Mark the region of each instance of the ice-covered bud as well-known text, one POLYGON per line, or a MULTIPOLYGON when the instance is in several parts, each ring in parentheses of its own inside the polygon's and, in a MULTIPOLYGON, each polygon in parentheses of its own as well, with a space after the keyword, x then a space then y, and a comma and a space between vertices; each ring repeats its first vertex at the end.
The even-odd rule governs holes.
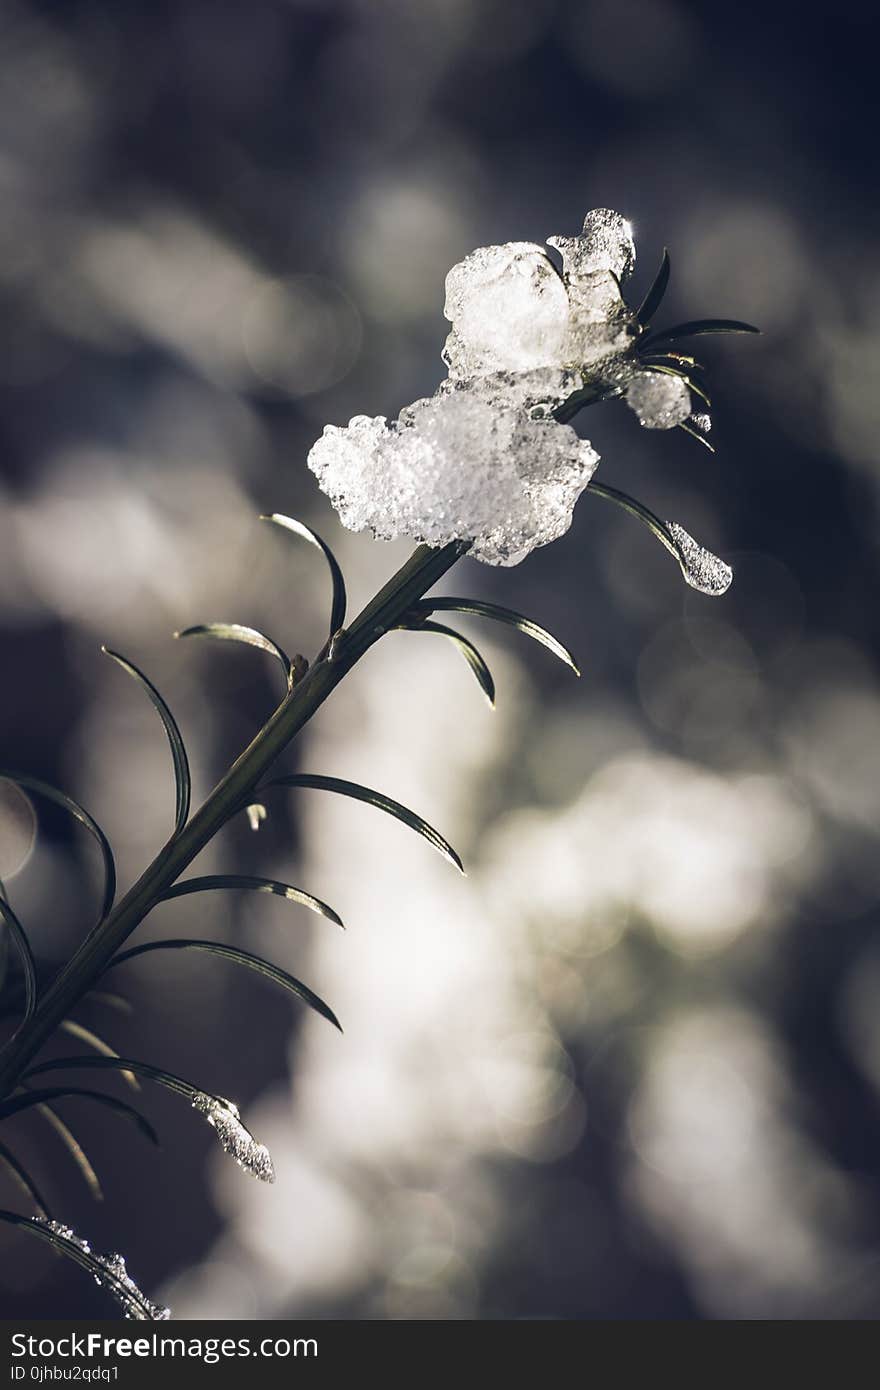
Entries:
POLYGON ((451 377, 461 379, 500 371, 523 372, 538 367, 562 364, 567 331, 568 309, 565 287, 542 247, 531 243, 511 243, 477 249, 450 270, 446 279, 445 315, 453 325, 443 353, 451 377))
POLYGON ((670 429, 686 421, 691 413, 691 401, 688 387, 681 377, 669 373, 646 370, 635 375, 626 389, 626 401, 636 414, 642 426, 654 429, 670 429))
POLYGON ((367 528, 379 539, 390 540, 405 536, 437 547, 454 540, 469 540, 473 557, 495 565, 515 565, 537 547, 556 539, 569 528, 574 505, 595 470, 599 455, 569 427, 540 416, 577 378, 560 372, 532 373, 525 387, 494 375, 413 403, 391 425, 383 418, 355 417, 346 428, 328 426, 311 451, 307 462, 337 510, 344 525, 355 531, 367 528))
POLYGON ((232 1101, 199 1092, 193 1097, 192 1104, 216 1131, 222 1147, 242 1169, 264 1182, 272 1183, 276 1179, 271 1156, 265 1145, 259 1143, 241 1121, 239 1109, 232 1101))
POLYGON ((621 214, 609 209, 594 209, 586 214, 581 235, 573 237, 554 236, 549 238, 547 243, 560 251, 566 280, 573 283, 596 272, 610 272, 621 284, 632 274, 635 264, 635 248, 631 224, 621 214))

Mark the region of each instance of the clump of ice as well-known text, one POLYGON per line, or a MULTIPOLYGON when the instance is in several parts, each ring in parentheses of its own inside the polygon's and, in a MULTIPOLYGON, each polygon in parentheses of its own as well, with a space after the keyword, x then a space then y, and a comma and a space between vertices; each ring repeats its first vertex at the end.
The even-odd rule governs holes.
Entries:
MULTIPOLYGON (((468 541, 472 557, 497 565, 514 565, 570 528, 574 505, 595 471, 599 455, 554 415, 564 402, 623 395, 646 427, 668 429, 690 418, 691 402, 687 384, 676 375, 642 368, 630 349, 640 330, 637 318, 622 299, 621 286, 635 266, 632 226, 617 212, 599 208, 588 213, 578 236, 549 238, 562 260, 561 273, 540 244, 524 242, 477 248, 447 275, 445 312, 452 325, 443 353, 449 374, 433 397, 415 401, 394 420, 358 415, 344 427, 328 425, 309 453, 308 464, 349 530, 369 529, 378 539, 412 538, 436 547, 455 540, 468 541)), ((683 563, 688 581, 706 592, 724 592, 726 567, 712 575, 689 550, 683 563)), ((708 430, 708 418, 696 416, 695 428, 708 430)))
POLYGON ((602 209, 586 215, 583 234, 572 238, 551 237, 548 242, 559 250, 564 263, 561 277, 542 246, 528 242, 478 248, 448 272, 444 313, 453 325, 443 352, 451 379, 467 379, 500 372, 523 373, 538 368, 576 368, 594 364, 603 358, 626 349, 635 333, 635 319, 621 296, 620 283, 631 271, 635 256, 629 224, 617 214, 602 209))
POLYGON ((563 401, 584 387, 584 373, 572 368, 545 367, 522 372, 501 371, 465 379, 448 378, 441 383, 436 394, 442 396, 465 392, 487 404, 502 409, 515 409, 526 413, 533 419, 547 419, 563 401))
POLYGON ((691 412, 691 401, 688 387, 681 377, 664 372, 642 371, 633 376, 626 390, 626 401, 636 414, 642 427, 656 429, 671 429, 687 420, 691 412))
POLYGON ((115 1298, 127 1319, 164 1321, 171 1318, 170 1308, 156 1304, 144 1295, 127 1272, 124 1258, 118 1252, 100 1256, 93 1252, 89 1243, 71 1228, 59 1222, 41 1217, 32 1217, 33 1224, 48 1229, 90 1256, 101 1266, 105 1274, 94 1273, 95 1281, 115 1298))
POLYGON ((193 1096, 192 1104, 216 1131, 222 1147, 242 1169, 264 1182, 275 1182, 275 1171, 269 1150, 258 1142, 242 1122, 238 1108, 233 1102, 204 1093, 198 1093, 193 1096))
POLYGON ((555 236, 548 238, 548 244, 558 249, 562 256, 565 275, 572 282, 601 271, 611 272, 620 284, 626 280, 634 270, 636 253, 631 224, 621 214, 609 209, 594 209, 586 214, 581 235, 573 237, 555 236))
POLYGON ((529 242, 477 248, 447 274, 444 314, 454 324, 443 353, 451 377, 466 378, 501 371, 519 372, 563 363, 567 332, 568 305, 565 287, 543 248, 529 242))
POLYGON ((700 545, 678 522, 666 522, 666 527, 673 540, 685 580, 692 587, 710 596, 719 596, 727 591, 732 582, 733 574, 731 567, 718 557, 700 545))
POLYGON ((709 434, 712 427, 712 423, 710 414, 703 412, 693 414, 690 418, 690 424, 704 434, 709 434))
POLYGON ((541 410, 556 397, 558 373, 542 383, 533 376, 528 386, 505 393, 504 385, 495 378, 481 391, 479 383, 414 402, 390 425, 384 417, 355 417, 346 428, 328 426, 309 454, 309 466, 350 530, 370 529, 377 538, 389 540, 405 535, 438 547, 455 539, 472 542, 471 555, 493 565, 515 565, 535 548, 561 536, 570 526, 574 506, 599 462, 597 453, 568 426, 530 415, 529 410, 541 410))

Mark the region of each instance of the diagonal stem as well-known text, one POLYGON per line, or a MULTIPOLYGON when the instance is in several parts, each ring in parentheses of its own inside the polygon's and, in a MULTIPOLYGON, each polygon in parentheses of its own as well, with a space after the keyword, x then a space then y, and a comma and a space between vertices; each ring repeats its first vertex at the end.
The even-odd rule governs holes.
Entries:
POLYGON ((91 988, 110 959, 189 864, 237 810, 243 808, 260 779, 353 666, 384 633, 394 628, 413 604, 431 588, 468 549, 468 542, 453 542, 437 550, 422 544, 346 630, 337 636, 290 692, 178 835, 171 839, 108 916, 90 933, 44 993, 30 1020, 0 1054, 0 1098, 14 1090, 26 1066, 78 1001, 91 988))

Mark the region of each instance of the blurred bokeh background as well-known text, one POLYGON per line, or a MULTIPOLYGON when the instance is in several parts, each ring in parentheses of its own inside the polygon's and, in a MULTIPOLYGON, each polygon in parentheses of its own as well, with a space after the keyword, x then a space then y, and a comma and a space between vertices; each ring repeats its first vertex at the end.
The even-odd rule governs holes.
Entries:
MULTIPOLYGON (((273 707, 276 673, 258 652, 173 643, 174 629, 218 618, 261 626, 291 650, 314 651, 322 640, 329 596, 318 557, 255 520, 266 509, 303 515, 337 548, 358 607, 408 552, 342 533, 304 464, 323 423, 398 410, 439 383, 444 273, 475 245, 576 232, 587 207, 618 207, 637 229, 637 294, 669 246, 674 278, 658 324, 713 314, 759 322, 763 339, 703 340, 714 391, 714 459, 680 432, 648 433, 614 403, 586 413, 581 427, 601 453, 600 476, 682 523, 736 566, 734 588, 720 601, 694 594, 646 531, 599 500, 581 499, 570 535, 507 572, 464 561, 445 586, 526 610, 577 650, 581 682, 512 632, 472 626, 500 687, 494 715, 451 648, 414 633, 388 637, 327 704, 286 764, 361 779, 415 806, 453 839, 469 870, 461 880, 413 836, 367 808, 316 793, 276 796, 260 834, 236 824, 200 859, 201 870, 276 874, 328 898, 346 918, 348 934, 274 899, 194 898, 156 911, 141 934, 214 936, 263 952, 307 980, 342 1016, 344 1037, 225 962, 157 954, 117 972, 131 1015, 98 999, 78 1015, 117 1046, 235 1099, 276 1160, 274 1189, 246 1178, 176 1096, 143 1095, 165 1139, 159 1156, 113 1119, 70 1101, 63 1110, 106 1184, 98 1207, 39 1117, 17 1122, 18 1142, 63 1217, 103 1249, 122 1248, 139 1283, 186 1317, 857 1319, 877 1317, 880 1252, 880 686, 877 673, 880 298, 875 143, 876 40, 870 7, 700 6, 677 0, 114 0, 0 3, 0 761, 68 788, 110 832, 128 883, 162 842, 172 809, 170 770, 155 713, 98 648, 118 647, 148 671, 178 713, 202 795, 273 707)), ((88 929, 98 875, 92 848, 58 815, 5 797, 0 805, 0 870, 47 973, 88 929)), ((33 1240, 2 1234, 0 1309, 5 1316, 107 1316, 101 1291, 33 1240)))

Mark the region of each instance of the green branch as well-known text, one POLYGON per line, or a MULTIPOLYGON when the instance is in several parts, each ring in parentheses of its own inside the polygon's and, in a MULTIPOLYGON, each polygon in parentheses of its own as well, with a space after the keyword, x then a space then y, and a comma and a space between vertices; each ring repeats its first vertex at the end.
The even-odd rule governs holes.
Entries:
POLYGON ((335 632, 324 653, 294 684, 281 704, 190 820, 167 843, 131 889, 94 928, 42 996, 32 1015, 0 1055, 0 1098, 15 1088, 27 1065, 98 978, 113 956, 219 829, 248 804, 259 781, 348 672, 383 634, 396 628, 407 613, 468 549, 467 542, 455 542, 436 550, 422 544, 347 629, 335 632))

